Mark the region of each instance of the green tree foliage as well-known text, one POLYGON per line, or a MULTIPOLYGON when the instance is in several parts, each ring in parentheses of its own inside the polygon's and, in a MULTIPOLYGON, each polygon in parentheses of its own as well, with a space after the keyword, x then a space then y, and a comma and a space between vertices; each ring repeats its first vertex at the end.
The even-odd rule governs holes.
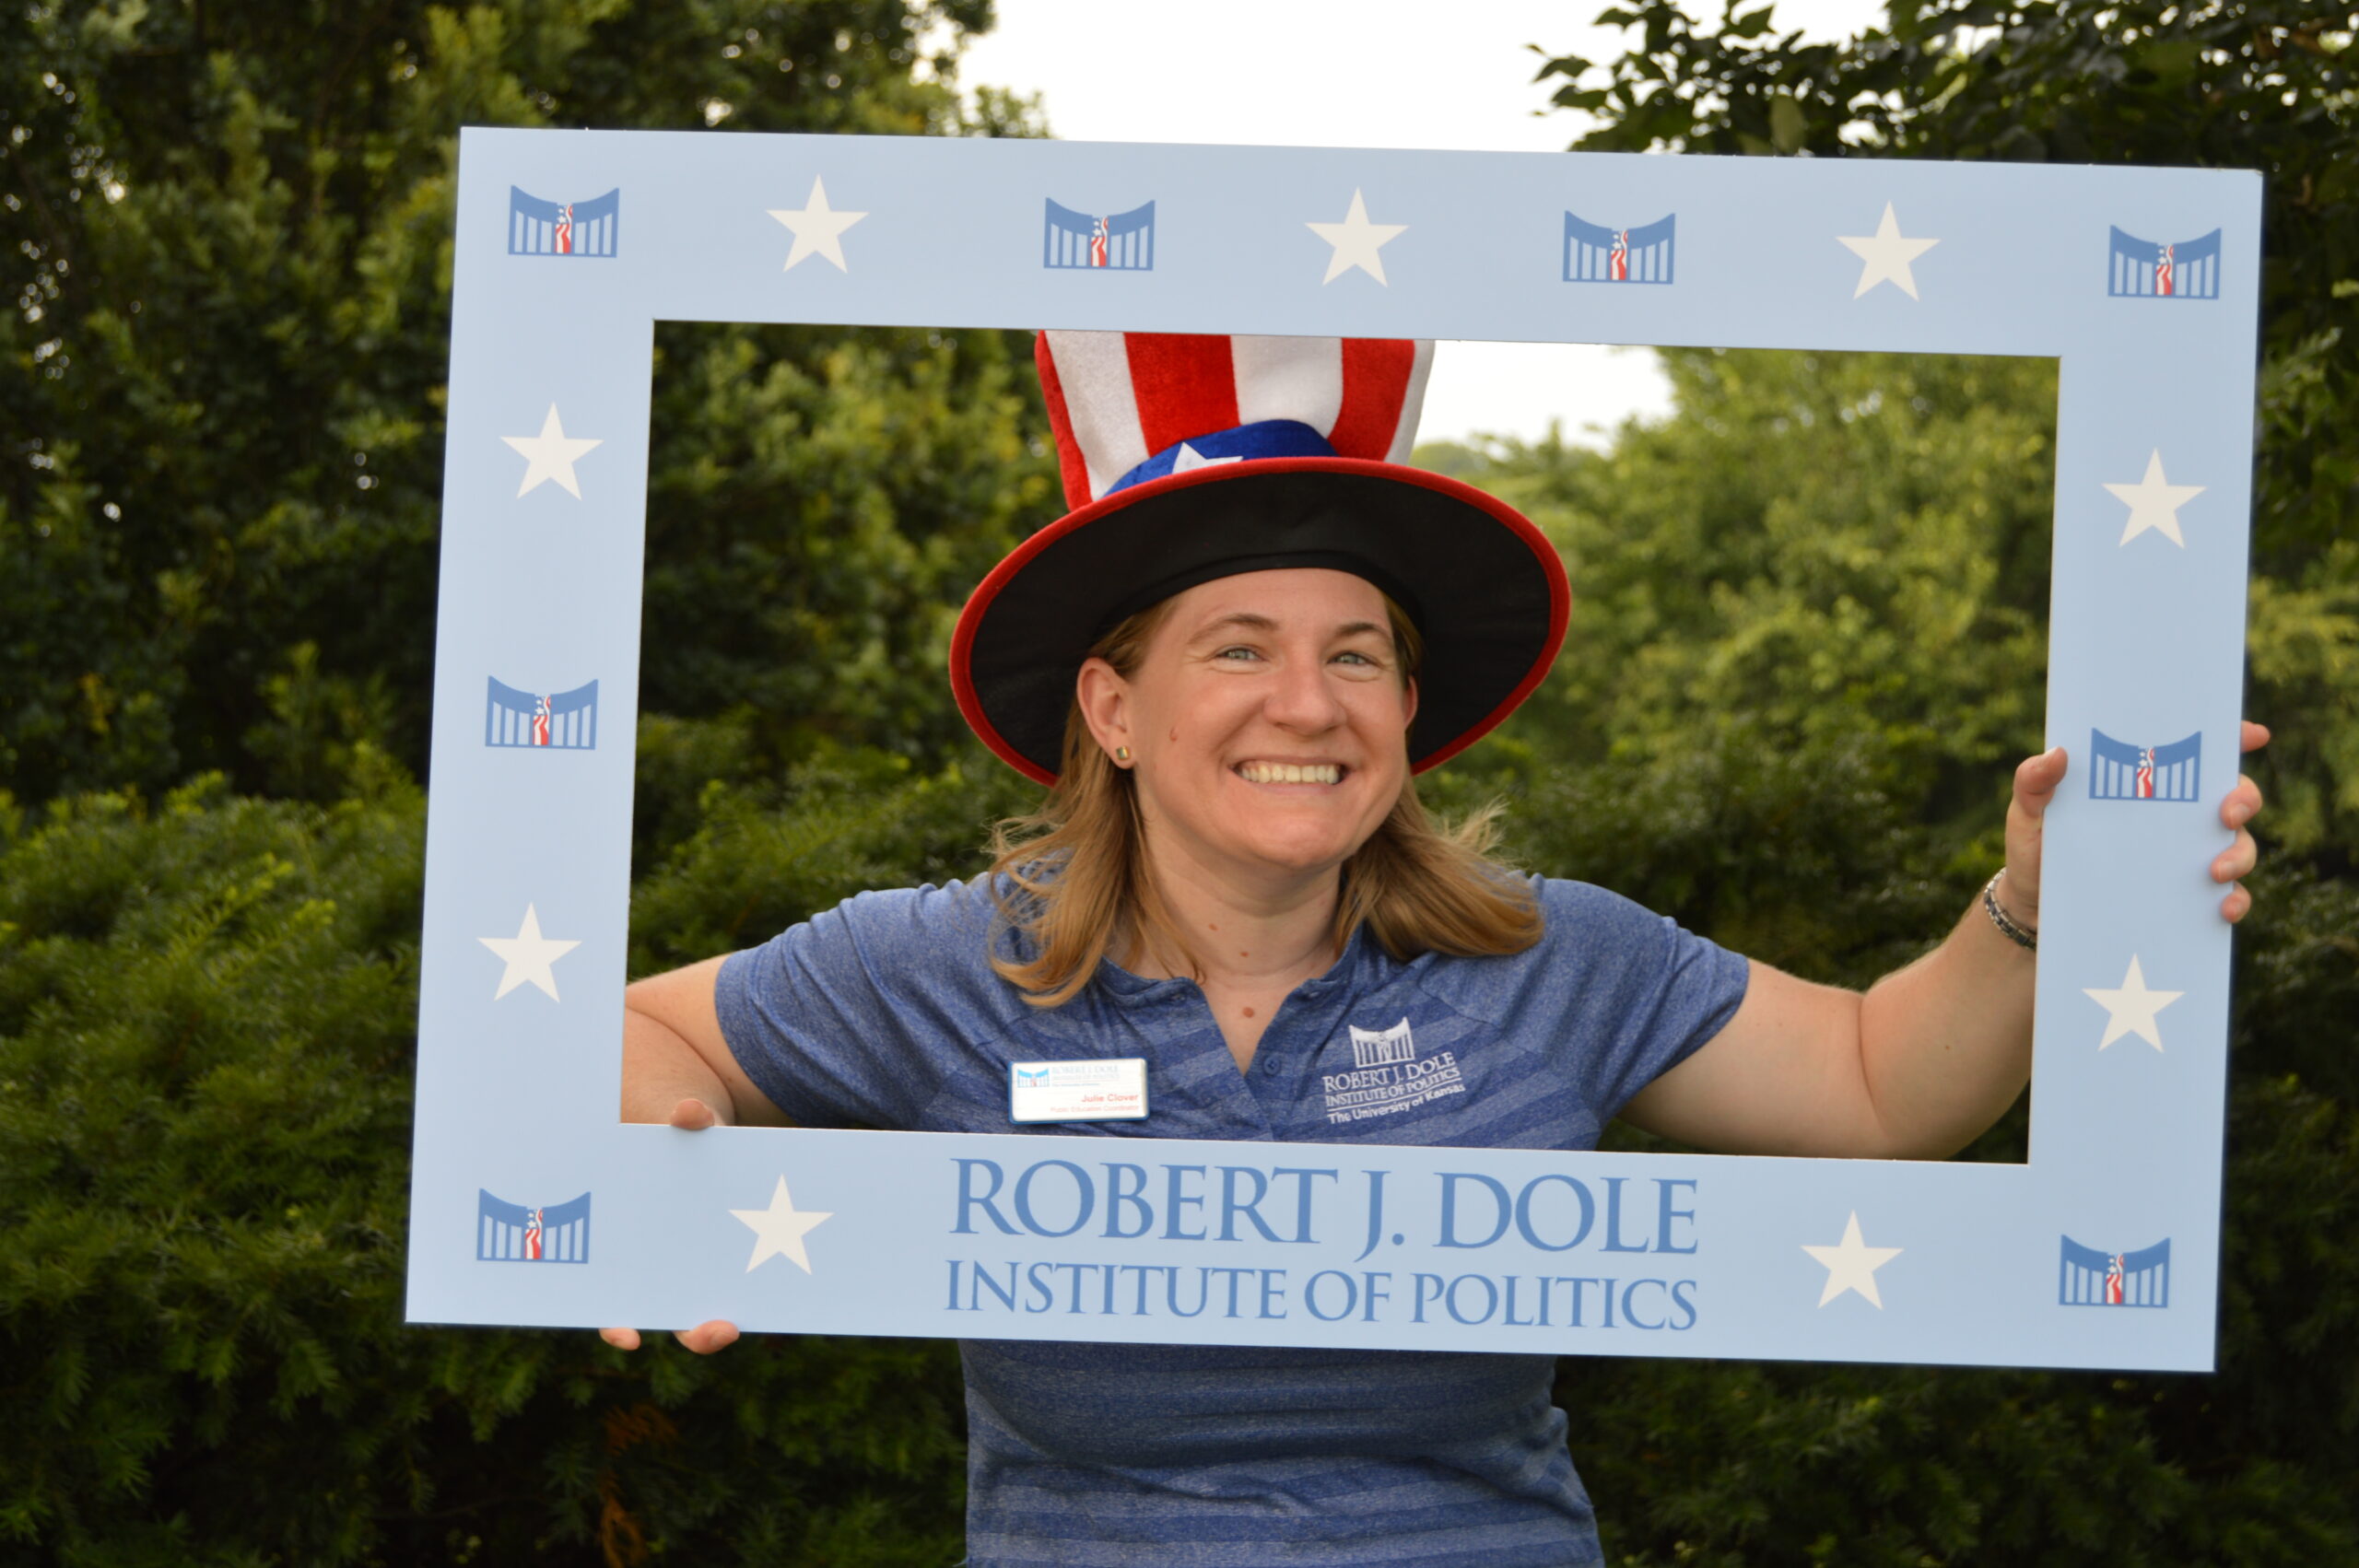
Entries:
MULTIPOLYGON (((708 1362, 668 1344, 626 1358, 585 1333, 412 1328, 402 1323, 423 799, 403 784, 329 807, 234 798, 213 778, 170 794, 151 811, 119 794, 60 802, 31 828, 12 813, 0 830, 0 1561, 87 1564, 639 1563, 878 1564, 956 1560, 962 1466, 956 1354, 926 1341, 764 1340, 708 1362)), ((887 847, 971 840, 971 796, 844 770, 798 780, 794 835, 710 830, 782 922, 916 868, 887 847)), ((664 908, 702 941, 726 922, 675 894, 664 908)), ((734 894, 713 876, 705 907, 734 894)))
POLYGON ((978 776, 957 765, 924 775, 900 756, 871 751, 827 753, 798 767, 781 784, 709 781, 700 798, 698 827, 633 885, 631 968, 634 975, 654 973, 757 943, 863 889, 910 886, 975 875, 986 863, 979 849, 982 824, 1029 809, 1039 791, 991 758, 978 776))
POLYGON ((1465 471, 1542 521, 1564 552, 1577 589, 1566 654, 1550 683, 1511 722, 1510 736, 1528 748, 1533 863, 1621 886, 1755 956, 1816 977, 1863 983, 1913 954, 1955 913, 1957 878, 1995 868, 2008 771, 2039 745, 2055 394, 2050 361, 1677 351, 1666 355, 1679 415, 1659 427, 1625 428, 1608 454, 1543 443, 1465 471), (1588 835, 1592 801, 1649 802, 1643 831, 1612 812, 1588 835), (1879 887, 1874 907, 1845 895, 1844 888, 1879 887))
MULTIPOLYGON (((1000 99, 971 120, 936 74, 914 78, 921 40, 989 25, 989 0, 555 0, 473 5, 150 4, 15 6, 0 21, 0 241, 16 306, 0 316, 0 783, 32 800, 74 788, 161 788, 203 767, 225 770, 239 788, 328 798, 340 781, 320 756, 363 742, 422 773, 440 477, 456 128, 463 123, 903 133, 1021 130, 1000 99)), ((683 373, 664 389, 653 507, 655 542, 716 552, 702 570, 737 576, 719 609, 731 638, 674 662, 677 638, 648 643, 648 685, 714 718, 726 703, 808 696, 731 677, 731 664, 842 657, 855 667, 839 728, 914 748, 942 737, 911 691, 946 583, 1005 541, 1024 465, 1000 496, 980 476, 1007 471, 1024 392, 1010 391, 1010 347, 992 333, 942 345, 913 334, 743 333, 665 340, 683 373), (698 419, 755 424, 694 432, 698 419)), ((667 630, 691 584, 677 566, 657 584, 653 629, 667 630)))
POLYGON ((984 333, 666 325, 659 329, 644 608, 642 706, 658 719, 642 726, 639 846, 642 862, 694 824, 695 791, 709 778, 769 777, 819 750, 845 745, 876 747, 934 763, 970 743, 944 679, 951 629, 967 592, 1018 539, 1054 514, 1058 486, 1025 336, 984 333))

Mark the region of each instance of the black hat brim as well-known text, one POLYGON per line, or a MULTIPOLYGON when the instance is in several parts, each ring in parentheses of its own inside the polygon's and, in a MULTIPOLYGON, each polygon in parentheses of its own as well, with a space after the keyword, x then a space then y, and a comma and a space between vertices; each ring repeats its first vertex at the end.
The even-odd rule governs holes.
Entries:
POLYGON ((1461 751, 1503 720, 1543 678, 1564 638, 1571 596, 1560 557, 1535 524, 1493 496, 1429 472, 1360 459, 1300 457, 1202 467, 1110 494, 1031 535, 980 584, 961 614, 949 660, 954 690, 965 718, 997 755, 1039 783, 1056 779, 1077 670, 1096 640, 1125 616, 1203 581, 1248 571, 1311 565, 1352 571, 1378 584, 1411 615, 1426 643, 1417 714, 1408 741, 1413 769, 1423 772, 1461 751))

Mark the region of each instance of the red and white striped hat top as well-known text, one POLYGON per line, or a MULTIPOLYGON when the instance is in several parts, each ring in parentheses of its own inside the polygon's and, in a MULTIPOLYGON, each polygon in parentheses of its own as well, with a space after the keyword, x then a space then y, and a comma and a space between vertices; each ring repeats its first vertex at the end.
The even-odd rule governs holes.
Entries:
POLYGON ((1325 455, 1404 464, 1414 441, 1433 352, 1427 341, 1064 331, 1050 330, 1036 339, 1036 357, 1058 448, 1066 503, 1077 509, 1127 486, 1199 466, 1253 458, 1325 455))

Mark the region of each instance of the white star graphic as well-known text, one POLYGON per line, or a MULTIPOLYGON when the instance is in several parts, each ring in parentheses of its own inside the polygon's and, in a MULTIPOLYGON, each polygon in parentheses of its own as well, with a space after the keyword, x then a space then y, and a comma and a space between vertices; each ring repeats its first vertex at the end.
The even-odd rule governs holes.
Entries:
POLYGON ((1803 1245, 1802 1248, 1829 1271, 1818 1305, 1823 1307, 1846 1292, 1856 1292, 1879 1309, 1883 1307, 1875 1278, 1875 1270, 1901 1253, 1900 1247, 1868 1247, 1863 1242, 1856 1211, 1849 1215, 1841 1243, 1836 1246, 1803 1245))
POLYGON ((1239 462, 1243 460, 1240 454, 1215 458, 1207 457, 1199 452, 1191 445, 1183 441, 1174 458, 1171 473, 1176 474, 1189 472, 1199 468, 1239 462))
POLYGON ((778 1179, 774 1194, 767 1209, 734 1210, 730 1211, 757 1234, 754 1250, 745 1270, 750 1272, 772 1257, 786 1257, 807 1274, 813 1272, 804 1245, 805 1235, 832 1216, 831 1212, 796 1211, 782 1174, 778 1179))
POLYGON ((530 983, 542 990, 554 1001, 559 997, 553 973, 553 963, 580 945, 579 941, 557 941, 543 937, 534 907, 529 904, 514 938, 483 937, 476 939, 503 961, 506 966, 494 1000, 499 1001, 522 984, 530 983))
POLYGON ((2139 958, 2133 954, 2120 989, 2084 989, 2084 994, 2108 1011, 2108 1023, 2099 1045, 2100 1051, 2128 1035, 2136 1035, 2159 1051, 2164 1048, 2157 1024, 2157 1014, 2186 993, 2148 989, 2139 958))
POLYGON ((2156 531, 2182 548, 2186 547, 2177 519, 2177 507, 2203 493, 2206 486, 2172 485, 2166 482, 2158 449, 2153 451, 2142 480, 2136 485, 2107 483, 2103 487, 2131 509, 2118 544, 2125 544, 2147 530, 2156 531))
POLYGON ((568 438, 564 432, 557 408, 552 403, 537 437, 503 436, 501 439, 528 460, 528 466, 517 494, 519 499, 545 481, 554 481, 578 499, 581 494, 573 469, 574 462, 603 443, 601 439, 568 438))
POLYGON ((1913 299, 1919 298, 1910 263, 1941 241, 1931 239, 1906 239, 1901 236, 1892 204, 1888 202, 1873 237, 1838 237, 1838 241, 1861 258, 1864 263, 1853 298, 1860 298, 1883 282, 1892 282, 1913 299))
POLYGON ((1378 283, 1389 287, 1379 253, 1382 246, 1406 230, 1406 225, 1381 225, 1369 222, 1361 191, 1356 188, 1346 216, 1341 223, 1308 222, 1307 227, 1333 248, 1322 285, 1329 283, 1356 266, 1375 278, 1378 283))
POLYGON ((822 179, 816 177, 804 209, 769 209, 769 214, 794 233, 794 240, 782 271, 789 271, 815 254, 831 263, 839 272, 849 272, 840 241, 844 232, 870 214, 829 208, 822 179))

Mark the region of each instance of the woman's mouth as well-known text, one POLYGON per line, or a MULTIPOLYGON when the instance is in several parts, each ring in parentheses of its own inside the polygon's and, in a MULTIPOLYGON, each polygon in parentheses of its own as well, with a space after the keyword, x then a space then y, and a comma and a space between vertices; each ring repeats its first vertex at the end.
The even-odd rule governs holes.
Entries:
POLYGON ((1247 782, 1260 784, 1339 784, 1347 770, 1342 765, 1331 762, 1298 764, 1254 760, 1238 764, 1233 770, 1247 782))

